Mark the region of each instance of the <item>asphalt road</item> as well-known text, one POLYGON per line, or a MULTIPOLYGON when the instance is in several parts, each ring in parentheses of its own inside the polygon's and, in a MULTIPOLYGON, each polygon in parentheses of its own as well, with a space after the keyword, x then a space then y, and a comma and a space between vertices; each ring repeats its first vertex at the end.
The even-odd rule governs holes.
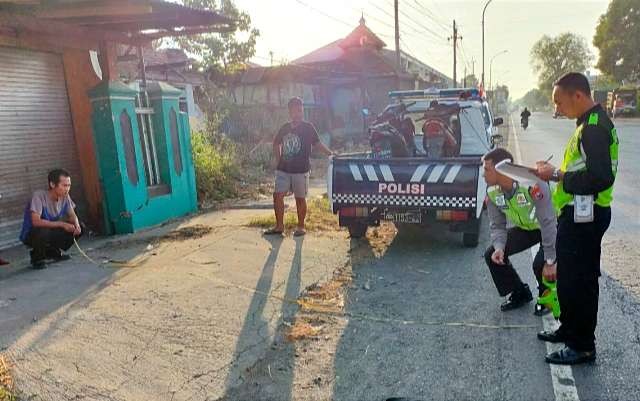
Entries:
MULTIPOLYGON (((542 320, 532 314, 533 305, 505 313, 499 311, 499 299, 481 255, 488 244, 488 229, 486 221, 481 242, 477 249, 462 248, 458 237, 429 232, 416 237, 397 237, 382 258, 369 260, 353 267, 357 275, 355 288, 349 294, 348 312, 364 318, 351 318, 336 351, 334 398, 340 400, 383 400, 393 397, 421 400, 601 400, 640 400, 640 305, 623 285, 607 274, 602 277, 598 332, 598 362, 561 371, 554 384, 551 367, 545 363, 546 345, 536 339, 536 332, 543 328, 542 320), (461 322, 493 326, 521 325, 530 327, 508 329, 499 328, 456 326, 461 322), (362 289, 366 282, 373 283, 370 290, 362 289)), ((621 147, 621 164, 616 190, 612 235, 637 236, 640 232, 637 201, 640 189, 632 185, 640 167, 638 140, 640 122, 625 121, 618 124, 621 147)), ((531 164, 552 154, 559 165, 565 142, 573 130, 574 122, 564 119, 554 120, 548 115, 534 114, 528 131, 516 133, 524 163, 531 164)), ((533 287, 534 279, 530 270, 532 254, 524 252, 513 260, 523 278, 533 287)))

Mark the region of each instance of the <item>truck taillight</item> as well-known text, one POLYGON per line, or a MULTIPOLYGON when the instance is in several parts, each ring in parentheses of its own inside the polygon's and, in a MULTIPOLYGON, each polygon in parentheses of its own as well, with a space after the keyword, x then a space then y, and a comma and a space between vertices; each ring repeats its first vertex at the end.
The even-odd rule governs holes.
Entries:
POLYGON ((436 213, 436 219, 444 221, 465 221, 469 219, 469 215, 468 211, 459 211, 441 210, 437 210, 436 213))
POLYGON ((369 211, 367 207, 341 207, 339 210, 340 216, 345 217, 368 217, 369 213, 369 211))

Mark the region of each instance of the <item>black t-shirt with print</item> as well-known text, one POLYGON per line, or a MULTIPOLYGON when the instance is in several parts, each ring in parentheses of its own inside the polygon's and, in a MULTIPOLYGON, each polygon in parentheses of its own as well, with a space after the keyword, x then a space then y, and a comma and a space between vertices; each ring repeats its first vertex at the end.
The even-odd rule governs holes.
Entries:
POLYGON ((284 124, 274 139, 274 144, 283 146, 280 161, 277 167, 278 170, 288 173, 296 174, 309 172, 310 168, 310 155, 312 150, 312 146, 319 142, 319 136, 314 126, 308 122, 302 121, 294 127, 291 122, 284 124))

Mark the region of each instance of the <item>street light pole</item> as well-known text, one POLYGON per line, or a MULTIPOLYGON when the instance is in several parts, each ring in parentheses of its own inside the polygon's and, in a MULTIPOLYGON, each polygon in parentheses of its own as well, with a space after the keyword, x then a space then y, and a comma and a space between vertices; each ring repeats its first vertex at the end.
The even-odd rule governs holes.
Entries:
POLYGON ((481 85, 484 90, 485 78, 485 37, 484 28, 485 12, 488 6, 491 2, 493 0, 488 0, 485 5, 483 9, 482 16, 482 70, 481 85))
POLYGON ((492 64, 494 59, 500 55, 504 54, 508 52, 508 50, 504 50, 496 54, 491 58, 490 63, 490 75, 489 86, 489 90, 491 90, 492 86, 492 64))

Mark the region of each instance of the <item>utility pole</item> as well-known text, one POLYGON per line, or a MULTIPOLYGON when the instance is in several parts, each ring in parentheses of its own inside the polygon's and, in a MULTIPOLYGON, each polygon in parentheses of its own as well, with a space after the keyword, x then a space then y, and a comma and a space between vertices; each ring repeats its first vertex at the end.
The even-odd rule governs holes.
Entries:
POLYGON ((273 66, 273 59, 274 53, 273 51, 269 51, 270 59, 270 66, 273 66))
POLYGON ((448 39, 453 41, 453 87, 456 88, 457 86, 457 41, 463 38, 458 36, 457 25, 456 27, 456 22, 454 19, 453 24, 453 36, 448 39))
POLYGON ((465 64, 463 79, 463 88, 466 88, 467 86, 467 69, 465 64))
POLYGON ((485 81, 485 28, 484 30, 485 24, 485 13, 488 6, 491 2, 493 0, 488 0, 485 4, 482 14, 482 70, 481 85, 484 91, 485 81))
POLYGON ((401 71, 401 64, 400 41, 399 18, 398 14, 399 12, 398 0, 394 0, 394 8, 395 30, 395 38, 396 60, 396 64, 399 74, 401 71))
POLYGON ((472 66, 472 74, 475 78, 475 60, 472 56, 471 62, 472 66))

